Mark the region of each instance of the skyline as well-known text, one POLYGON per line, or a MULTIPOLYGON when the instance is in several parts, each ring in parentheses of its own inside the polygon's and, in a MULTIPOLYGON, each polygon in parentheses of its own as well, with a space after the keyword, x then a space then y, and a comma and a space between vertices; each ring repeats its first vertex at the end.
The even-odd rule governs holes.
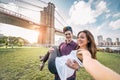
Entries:
MULTIPOLYGON (((120 21, 120 1, 118 0, 85 0, 46 0, 46 2, 51 2, 55 4, 56 8, 57 11, 61 14, 65 21, 59 19, 61 18, 56 15, 55 13, 55 15, 65 26, 68 25, 72 26, 75 36, 80 31, 86 29, 90 30, 94 36, 94 37, 97 42, 97 36, 102 35, 106 38, 110 37, 114 40, 113 41, 117 38, 120 38, 120 25, 119 27, 120 21)), ((40 17, 40 13, 39 15, 38 12, 28 10, 28 11, 23 10, 17 7, 17 5, 15 5, 14 0, 10 4, 9 1, 11 0, 2 0, 0 1, 5 1, 9 3, 9 6, 10 5, 14 5, 11 9, 15 11, 18 11, 27 16, 37 20, 38 21, 39 21, 38 17, 40 17), (29 12, 31 14, 25 14, 29 12)), ((61 29, 63 28, 63 26, 57 22, 55 20, 55 27, 61 29)), ((35 0, 30 0, 28 1, 37 5, 40 4, 40 2, 41 1, 35 0), (37 3, 38 1, 39 3, 37 3)), ((5 32, 6 31, 1 30, 1 26, 4 24, 0 23, 0 28, 1 32, 5 32)), ((31 9, 38 11, 38 9, 36 8, 31 7, 31 9)), ((18 6, 22 4, 20 2, 17 4, 19 4, 18 6)), ((27 7, 23 3, 22 6, 27 7)), ((42 4, 41 6, 45 6, 45 5, 41 3, 42 4)), ((7 30, 11 30, 10 28, 7 30)), ((9 8, 11 7, 6 7, 9 8)), ((6 5, 8 5, 7 3, 6 5)), ((3 4, 2 5, 3 7, 3 4)))
POLYGON ((110 41, 115 42, 119 40, 119 38, 116 38, 114 39, 110 37, 104 38, 104 36, 100 35, 97 36, 97 40, 99 43, 99 40, 107 42, 108 40, 112 40, 110 41))

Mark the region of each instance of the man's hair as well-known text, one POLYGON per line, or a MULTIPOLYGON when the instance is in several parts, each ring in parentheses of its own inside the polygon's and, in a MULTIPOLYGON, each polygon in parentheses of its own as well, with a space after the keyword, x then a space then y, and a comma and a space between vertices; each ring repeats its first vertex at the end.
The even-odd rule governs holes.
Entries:
POLYGON ((69 26, 65 26, 63 29, 64 34, 66 31, 71 31, 73 34, 72 28, 69 26))

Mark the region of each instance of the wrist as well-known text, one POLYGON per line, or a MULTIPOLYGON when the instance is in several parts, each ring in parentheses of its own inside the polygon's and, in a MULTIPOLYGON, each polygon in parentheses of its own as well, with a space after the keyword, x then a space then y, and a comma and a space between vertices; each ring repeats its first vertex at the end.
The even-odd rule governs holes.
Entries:
POLYGON ((75 70, 78 71, 80 70, 80 66, 75 70))

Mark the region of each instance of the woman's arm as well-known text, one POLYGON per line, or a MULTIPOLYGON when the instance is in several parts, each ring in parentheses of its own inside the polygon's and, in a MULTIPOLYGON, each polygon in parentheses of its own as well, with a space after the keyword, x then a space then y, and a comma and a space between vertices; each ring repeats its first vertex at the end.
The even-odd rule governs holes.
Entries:
POLYGON ((84 50, 80 50, 78 53, 78 58, 81 59, 81 53, 82 55, 83 61, 83 65, 87 71, 88 72, 92 75, 90 76, 93 76, 95 80, 120 80, 120 75, 108 68, 103 65, 96 60, 91 58, 91 56, 89 52, 90 51, 84 50))

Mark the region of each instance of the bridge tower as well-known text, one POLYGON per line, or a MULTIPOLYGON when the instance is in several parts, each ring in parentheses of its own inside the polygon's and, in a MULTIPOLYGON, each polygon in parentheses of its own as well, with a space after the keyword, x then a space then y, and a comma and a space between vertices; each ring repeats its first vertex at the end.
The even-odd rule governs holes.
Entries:
POLYGON ((38 39, 38 43, 41 44, 54 44, 55 33, 54 20, 55 4, 54 6, 54 4, 49 2, 47 7, 44 7, 43 11, 41 11, 41 23, 40 21, 41 25, 39 31, 40 33, 38 39))

